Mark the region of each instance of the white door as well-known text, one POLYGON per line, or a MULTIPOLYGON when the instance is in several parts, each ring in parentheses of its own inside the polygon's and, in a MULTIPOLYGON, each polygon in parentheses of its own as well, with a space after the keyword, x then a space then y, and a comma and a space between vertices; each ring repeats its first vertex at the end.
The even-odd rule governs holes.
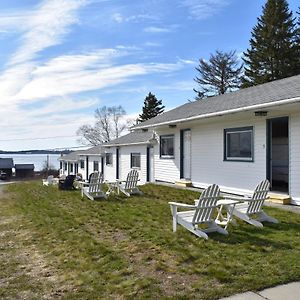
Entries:
POLYGON ((154 182, 155 181, 154 178, 154 148, 152 147, 150 148, 149 149, 149 176, 150 182, 154 182))
POLYGON ((191 179, 191 132, 190 130, 186 130, 183 134, 183 156, 184 178, 187 179, 191 179))

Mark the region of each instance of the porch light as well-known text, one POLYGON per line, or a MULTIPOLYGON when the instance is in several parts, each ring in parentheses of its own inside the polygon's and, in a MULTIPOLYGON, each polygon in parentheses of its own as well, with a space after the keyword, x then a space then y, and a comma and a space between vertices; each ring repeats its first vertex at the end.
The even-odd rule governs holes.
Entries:
POLYGON ((255 111, 254 115, 255 113, 255 116, 263 117, 261 116, 267 116, 268 112, 269 111, 255 111))
POLYGON ((147 141, 151 144, 149 145, 154 145, 158 143, 158 141, 156 135, 153 133, 152 137, 147 141))

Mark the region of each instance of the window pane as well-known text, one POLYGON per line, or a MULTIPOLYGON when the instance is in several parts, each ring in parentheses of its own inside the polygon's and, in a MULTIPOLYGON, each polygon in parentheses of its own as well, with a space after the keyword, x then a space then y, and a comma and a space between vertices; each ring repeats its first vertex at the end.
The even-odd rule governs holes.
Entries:
POLYGON ((112 153, 106 153, 105 158, 106 156, 106 165, 112 165, 112 153))
POLYGON ((98 171, 99 169, 99 165, 98 161, 94 161, 94 171, 98 171))
POLYGON ((131 168, 140 168, 140 153, 132 153, 131 156, 131 168))
POLYGON ((174 156, 174 136, 161 136, 161 156, 174 156))
POLYGON ((84 166, 84 160, 81 160, 80 163, 80 168, 82 168, 83 170, 84 166))
POLYGON ((248 130, 249 131, 244 131, 228 132, 226 133, 227 153, 227 157, 230 158, 252 158, 252 131, 248 130))

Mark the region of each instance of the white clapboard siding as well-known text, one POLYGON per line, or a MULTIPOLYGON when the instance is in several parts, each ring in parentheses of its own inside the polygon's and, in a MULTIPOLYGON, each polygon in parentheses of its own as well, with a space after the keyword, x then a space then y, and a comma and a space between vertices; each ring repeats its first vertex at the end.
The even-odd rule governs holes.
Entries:
POLYGON ((245 121, 232 121, 212 122, 208 124, 199 125, 191 128, 192 138, 192 180, 195 186, 203 186, 214 183, 218 184, 222 190, 234 191, 235 189, 248 191, 253 189, 257 183, 266 177, 266 119, 253 119, 245 121), (254 162, 224 161, 224 129, 229 128, 245 127, 247 126, 253 126, 254 142, 254 162))
POLYGON ((290 141, 290 194, 292 197, 292 203, 295 204, 300 205, 300 113, 290 115, 290 141))
POLYGON ((161 181, 174 183, 176 181, 180 179, 180 134, 179 130, 173 129, 168 130, 160 131, 156 132, 158 136, 158 144, 154 148, 154 165, 155 181, 161 181), (174 158, 170 159, 160 158, 160 154, 159 137, 161 135, 168 135, 173 133, 175 137, 174 145, 175 149, 174 150, 174 158))
POLYGON ((142 184, 146 182, 147 180, 147 146, 145 145, 127 145, 129 146, 124 146, 120 147, 120 180, 126 180, 128 174, 131 170, 131 153, 140 153, 141 155, 141 168, 137 169, 137 170, 139 174, 139 180, 138 184, 142 184))

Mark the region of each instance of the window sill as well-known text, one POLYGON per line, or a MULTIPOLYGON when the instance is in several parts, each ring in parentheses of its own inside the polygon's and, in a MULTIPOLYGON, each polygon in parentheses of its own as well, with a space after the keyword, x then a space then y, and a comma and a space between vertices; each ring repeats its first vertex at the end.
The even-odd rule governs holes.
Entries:
POLYGON ((253 157, 252 159, 240 159, 236 158, 232 159, 227 159, 227 158, 222 161, 227 162, 249 162, 247 163, 251 162, 255 162, 254 161, 253 157))

